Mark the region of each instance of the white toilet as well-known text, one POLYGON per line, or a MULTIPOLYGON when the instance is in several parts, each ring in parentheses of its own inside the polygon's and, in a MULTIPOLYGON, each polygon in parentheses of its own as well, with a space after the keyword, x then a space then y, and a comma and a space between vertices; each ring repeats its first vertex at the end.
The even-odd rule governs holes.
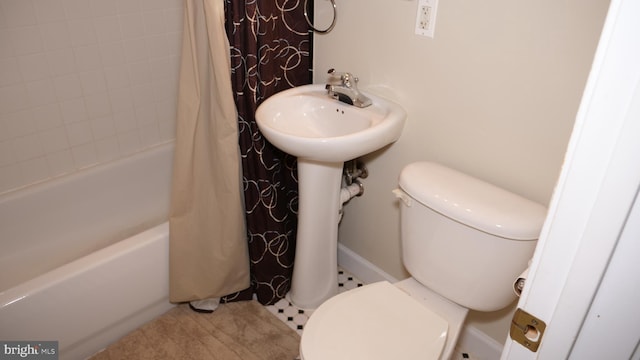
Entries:
POLYGON ((400 206, 402 249, 404 265, 412 277, 394 284, 379 282, 342 293, 328 300, 315 310, 305 326, 301 340, 300 354, 302 360, 336 360, 449 359, 453 352, 468 310, 491 311, 502 309, 514 301, 513 282, 526 267, 533 253, 546 213, 545 207, 499 188, 436 163, 418 162, 406 166, 400 174, 397 196, 401 199, 400 206))

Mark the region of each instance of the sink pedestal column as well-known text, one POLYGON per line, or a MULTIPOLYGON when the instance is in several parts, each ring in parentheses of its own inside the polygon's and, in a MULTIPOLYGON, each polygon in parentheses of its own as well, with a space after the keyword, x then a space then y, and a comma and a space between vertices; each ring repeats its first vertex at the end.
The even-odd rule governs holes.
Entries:
POLYGON ((304 309, 314 309, 327 299, 337 294, 338 289, 337 276, 337 246, 341 181, 344 162, 320 162, 298 158, 298 176, 299 198, 298 221, 295 260, 290 299, 298 307, 304 309))

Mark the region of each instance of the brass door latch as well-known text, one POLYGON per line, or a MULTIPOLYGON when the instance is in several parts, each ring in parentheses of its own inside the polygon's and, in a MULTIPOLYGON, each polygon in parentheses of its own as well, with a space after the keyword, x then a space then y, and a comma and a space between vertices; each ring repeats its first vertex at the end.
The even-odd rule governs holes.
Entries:
POLYGON ((547 325, 541 320, 519 308, 518 308, 513 316, 510 331, 510 337, 515 341, 524 346, 532 352, 536 352, 540 344, 543 335, 547 325))

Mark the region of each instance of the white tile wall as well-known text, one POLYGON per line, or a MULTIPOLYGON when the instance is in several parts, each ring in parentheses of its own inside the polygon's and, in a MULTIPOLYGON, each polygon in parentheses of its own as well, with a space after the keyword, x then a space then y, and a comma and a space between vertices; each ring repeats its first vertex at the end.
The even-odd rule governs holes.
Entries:
POLYGON ((123 157, 174 138, 174 131, 182 20, 182 0, 0 0, 0 193, 123 157))

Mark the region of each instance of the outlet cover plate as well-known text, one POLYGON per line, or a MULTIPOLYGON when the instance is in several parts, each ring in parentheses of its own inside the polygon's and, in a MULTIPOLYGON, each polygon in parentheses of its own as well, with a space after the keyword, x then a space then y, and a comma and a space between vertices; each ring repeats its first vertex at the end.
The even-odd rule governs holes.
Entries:
POLYGON ((418 35, 425 36, 433 38, 434 36, 437 8, 438 4, 438 0, 418 0, 417 15, 416 17, 415 32, 418 35))

